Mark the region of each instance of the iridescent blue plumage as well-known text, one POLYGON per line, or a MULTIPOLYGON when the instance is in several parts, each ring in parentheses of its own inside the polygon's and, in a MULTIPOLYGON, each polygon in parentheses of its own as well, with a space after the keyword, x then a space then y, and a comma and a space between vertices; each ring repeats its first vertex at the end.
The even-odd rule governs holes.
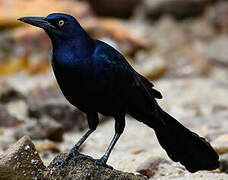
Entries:
POLYGON ((125 115, 128 114, 154 129, 160 144, 166 151, 169 156, 172 160, 181 162, 190 172, 207 169, 207 170, 216 169, 219 165, 218 156, 208 142, 194 133, 187 129, 176 120, 161 109, 154 98, 162 98, 161 94, 157 90, 153 89, 153 84, 133 69, 119 52, 107 44, 101 41, 92 39, 79 24, 75 18, 69 15, 59 13, 55 13, 44 17, 28 17, 20 18, 21 21, 43 28, 50 38, 53 46, 52 57, 52 66, 60 88, 68 101, 86 114, 88 119, 89 129, 72 149, 67 158, 63 160, 63 164, 68 161, 71 156, 75 158, 79 155, 78 148, 96 128, 98 124, 98 112, 106 115, 113 116, 115 120, 115 134, 107 150, 102 158, 96 161, 97 164, 105 165, 113 148, 123 131, 125 126, 125 115))

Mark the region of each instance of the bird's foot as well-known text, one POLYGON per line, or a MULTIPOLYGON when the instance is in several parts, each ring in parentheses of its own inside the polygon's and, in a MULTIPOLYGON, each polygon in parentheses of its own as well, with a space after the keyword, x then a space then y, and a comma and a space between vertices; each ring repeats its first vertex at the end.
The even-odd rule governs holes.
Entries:
POLYGON ((107 159, 104 155, 102 158, 98 159, 95 160, 95 164, 98 165, 100 165, 110 169, 113 169, 113 167, 106 164, 107 160, 107 159))
POLYGON ((88 159, 92 161, 94 161, 94 159, 90 156, 83 154, 79 153, 77 156, 77 158, 81 158, 88 159))
POLYGON ((69 153, 61 160, 58 161, 57 164, 58 167, 62 167, 67 163, 68 163, 71 158, 73 157, 74 165, 76 162, 76 160, 78 156, 82 156, 81 155, 78 150, 77 148, 73 147, 69 153))

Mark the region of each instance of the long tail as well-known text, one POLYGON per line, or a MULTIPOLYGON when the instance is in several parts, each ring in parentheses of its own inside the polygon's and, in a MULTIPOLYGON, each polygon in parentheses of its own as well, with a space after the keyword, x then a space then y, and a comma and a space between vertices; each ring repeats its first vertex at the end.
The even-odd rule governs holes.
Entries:
POLYGON ((155 107, 155 112, 153 113, 153 117, 150 117, 150 121, 146 120, 145 122, 145 116, 143 122, 155 130, 156 135, 160 144, 166 151, 168 155, 173 161, 178 162, 185 166, 187 170, 191 172, 195 172, 199 170, 211 170, 215 169, 219 167, 219 158, 217 154, 211 146, 206 140, 195 133, 190 131, 181 124, 175 119, 165 112, 157 105, 155 107), (158 118, 162 123, 155 127, 153 118, 158 118))

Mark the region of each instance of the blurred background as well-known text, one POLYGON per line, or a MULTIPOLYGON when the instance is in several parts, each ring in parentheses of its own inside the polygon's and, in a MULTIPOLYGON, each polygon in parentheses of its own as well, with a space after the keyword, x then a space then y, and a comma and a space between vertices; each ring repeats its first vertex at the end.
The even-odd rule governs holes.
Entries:
MULTIPOLYGON (((185 125, 208 139, 219 153, 224 162, 228 164, 228 1, 224 0, 50 0, 46 1, 42 0, 0 0, 0 153, 4 153, 8 147, 24 135, 28 135, 32 138, 46 166, 56 154, 61 151, 67 152, 78 139, 87 127, 87 123, 83 114, 70 105, 61 94, 50 67, 49 52, 51 45, 47 35, 41 29, 23 24, 15 19, 24 16, 45 16, 54 12, 63 12, 75 16, 80 23, 92 37, 105 41, 120 51, 135 69, 149 79, 155 84, 155 88, 163 94, 163 99, 158 101, 161 106, 185 125)), ((114 150, 110 158, 109 163, 118 169, 134 172, 139 165, 153 157, 169 158, 159 145, 152 130, 128 117, 126 130, 114 150)), ((101 123, 96 133, 84 145, 82 151, 97 158, 103 154, 114 133, 114 121, 109 121, 110 117, 101 117, 101 123)), ((180 164, 164 168, 155 174, 156 178, 165 174, 167 178, 171 176, 179 177, 186 173, 180 164)), ((206 177, 213 176, 212 180, 218 177, 212 173, 206 173, 206 177)), ((228 172, 228 168, 218 170, 228 172)))

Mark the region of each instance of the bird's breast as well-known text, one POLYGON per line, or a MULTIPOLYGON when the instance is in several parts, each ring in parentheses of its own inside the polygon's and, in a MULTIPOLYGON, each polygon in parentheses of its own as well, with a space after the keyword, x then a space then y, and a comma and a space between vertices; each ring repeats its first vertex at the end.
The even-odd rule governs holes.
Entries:
POLYGON ((117 112, 117 108, 120 108, 122 105, 121 99, 119 97, 115 92, 115 84, 111 83, 113 78, 110 67, 107 63, 103 62, 99 63, 99 64, 89 59, 82 59, 79 61, 72 63, 68 63, 64 64, 60 63, 54 59, 52 61, 52 65, 57 81, 62 92, 69 102, 81 110, 85 112, 91 110, 89 109, 95 110, 104 114, 112 115, 112 111, 117 112))
POLYGON ((92 69, 88 70, 82 69, 83 67, 79 68, 79 67, 75 68, 74 70, 65 68, 59 68, 54 65, 53 64, 53 68, 55 76, 60 88, 64 95, 68 100, 68 101, 79 108, 83 109, 87 108, 83 106, 91 106, 96 107, 100 103, 105 105, 109 95, 108 92, 110 92, 110 86, 108 82, 106 82, 105 77, 101 77, 99 72, 94 72, 92 69))

